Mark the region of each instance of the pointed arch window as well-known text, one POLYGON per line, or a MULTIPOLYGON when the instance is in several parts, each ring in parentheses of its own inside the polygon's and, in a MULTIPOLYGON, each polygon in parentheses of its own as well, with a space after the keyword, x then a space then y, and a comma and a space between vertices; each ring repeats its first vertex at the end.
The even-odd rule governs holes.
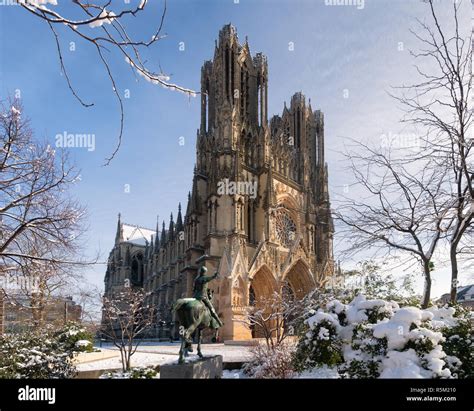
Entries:
POLYGON ((299 107, 298 107, 297 111, 296 126, 296 148, 300 149, 301 133, 301 111, 299 107))
POLYGON ((138 286, 143 286, 143 254, 139 253, 132 258, 131 271, 131 281, 133 285, 138 286))
POLYGON ((254 201, 250 200, 247 203, 247 234, 248 240, 251 244, 255 242, 255 205, 254 201))

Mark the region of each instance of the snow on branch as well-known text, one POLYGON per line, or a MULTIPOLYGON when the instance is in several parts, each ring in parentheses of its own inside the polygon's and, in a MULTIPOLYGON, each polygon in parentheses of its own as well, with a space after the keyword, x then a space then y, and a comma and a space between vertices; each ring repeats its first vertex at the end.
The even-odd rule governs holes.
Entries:
POLYGON ((167 8, 165 0, 159 24, 149 39, 136 39, 130 35, 124 21, 127 16, 139 17, 148 5, 148 0, 141 0, 138 5, 118 10, 111 10, 112 4, 110 0, 97 3, 87 2, 83 0, 73 0, 72 2, 83 18, 71 18, 58 10, 59 6, 57 0, 15 0, 23 9, 46 22, 54 37, 62 72, 65 76, 69 89, 82 106, 89 107, 94 103, 87 103, 79 96, 71 82, 64 63, 60 40, 57 29, 57 25, 66 26, 77 37, 93 45, 106 72, 119 105, 120 111, 120 127, 116 145, 114 150, 106 160, 105 165, 108 165, 117 153, 121 145, 124 125, 124 109, 122 99, 117 90, 116 82, 113 71, 103 52, 115 50, 123 55, 125 60, 139 76, 151 83, 171 90, 183 93, 190 97, 196 96, 197 92, 191 89, 183 87, 170 81, 170 77, 161 71, 157 72, 150 69, 141 55, 143 50, 150 47, 165 37, 162 33, 164 20, 167 8))

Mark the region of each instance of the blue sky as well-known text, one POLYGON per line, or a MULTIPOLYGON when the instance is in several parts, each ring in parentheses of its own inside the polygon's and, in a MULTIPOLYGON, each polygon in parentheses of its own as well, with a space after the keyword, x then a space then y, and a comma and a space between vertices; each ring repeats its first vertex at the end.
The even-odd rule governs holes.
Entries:
MULTIPOLYGON (((203 61, 213 58, 215 40, 221 27, 230 22, 236 26, 241 42, 248 36, 251 52, 264 52, 269 60, 269 115, 278 114, 294 92, 301 91, 312 100, 312 107, 325 111, 327 160, 329 164, 331 196, 336 197, 348 182, 338 151, 347 137, 358 139, 378 139, 382 134, 407 132, 398 122, 401 114, 387 92, 391 87, 412 81, 414 73, 408 49, 418 47, 408 29, 417 26, 413 18, 426 16, 426 6, 418 0, 365 0, 363 9, 352 6, 327 6, 324 0, 241 0, 236 4, 233 0, 169 0, 164 30, 168 35, 147 53, 148 65, 156 69, 160 66, 180 85, 199 90, 200 70, 203 61), (294 51, 289 50, 289 42, 294 42, 294 51), (185 50, 180 52, 180 42, 184 42, 185 50)), ((0 94, 2 98, 19 90, 26 114, 30 117, 36 135, 54 143, 57 133, 87 133, 96 135, 96 150, 91 152, 83 148, 70 149, 75 162, 82 171, 82 179, 73 192, 87 206, 89 213, 88 252, 91 256, 100 249, 104 261, 113 244, 118 211, 122 213, 123 221, 153 228, 158 214, 168 222, 171 210, 175 214, 179 200, 185 206, 194 164, 196 131, 199 126, 200 98, 191 98, 136 79, 122 57, 111 52, 109 57, 119 91, 130 90, 130 99, 124 99, 126 120, 123 145, 115 160, 108 167, 103 167, 104 160, 113 150, 119 126, 119 110, 108 79, 94 49, 63 28, 59 29, 67 68, 75 88, 84 100, 96 104, 91 108, 84 108, 73 98, 60 71, 54 40, 45 23, 14 6, 0 6, 0 94), (69 51, 70 41, 75 42, 75 51, 69 51), (124 190, 125 184, 130 186, 129 194, 124 190), (184 137, 185 145, 180 145, 180 137, 184 137)), ((163 2, 152 0, 144 14, 126 21, 131 34, 148 40, 159 22, 163 2)), ((87 271, 88 281, 102 285, 105 266, 100 265, 87 271)), ((439 272, 435 280, 433 293, 438 295, 447 290, 449 280, 439 272)), ((57 9, 69 13, 73 7, 69 2, 59 1, 57 9)), ((124 2, 113 1, 114 10, 120 9, 124 2)), ((447 0, 440 7, 443 21, 447 0)), ((469 24, 469 14, 465 13, 462 23, 469 24)), ((469 2, 465 1, 466 11, 470 13, 469 2)))

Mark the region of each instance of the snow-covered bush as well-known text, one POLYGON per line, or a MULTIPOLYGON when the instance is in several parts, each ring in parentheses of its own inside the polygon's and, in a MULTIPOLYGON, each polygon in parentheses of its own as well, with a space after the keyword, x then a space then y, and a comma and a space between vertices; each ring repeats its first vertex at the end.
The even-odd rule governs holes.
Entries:
POLYGON ((91 352, 94 350, 93 345, 93 337, 92 333, 88 332, 84 327, 79 324, 72 322, 68 322, 64 327, 57 331, 56 336, 57 341, 64 345, 65 349, 69 351, 80 352, 91 352))
POLYGON ((447 355, 448 368, 452 371, 453 375, 457 374, 457 378, 474 378, 474 338, 471 311, 459 305, 441 309, 434 311, 434 317, 432 321, 441 331, 445 339, 441 344, 444 351, 447 355))
POLYGON ((303 369, 316 367, 324 365, 333 366, 342 363, 341 347, 341 340, 339 337, 340 326, 339 321, 329 314, 318 311, 306 321, 310 329, 298 346, 298 350, 295 354, 295 367, 298 369, 303 369))
POLYGON ((416 307, 400 307, 396 302, 381 300, 367 300, 364 295, 359 295, 347 304, 334 300, 323 303, 308 312, 305 319, 306 329, 300 338, 294 358, 295 367, 299 372, 316 368, 327 367, 337 370, 341 378, 450 378, 463 377, 472 374, 472 343, 470 339, 472 326, 470 322, 454 316, 456 309, 432 307, 423 311, 416 307), (462 348, 450 342, 458 338, 463 338, 462 348))
POLYGON ((54 333, 47 331, 38 331, 19 334, 8 334, 0 337, 0 378, 70 378, 74 376, 76 371, 75 367, 72 361, 74 352, 67 347, 61 342, 56 339, 54 333))
POLYGON ((285 341, 273 347, 263 344, 259 344, 251 348, 252 360, 244 365, 243 370, 246 375, 251 378, 264 379, 283 379, 293 377, 295 373, 292 361, 295 348, 294 344, 285 341))
POLYGON ((79 325, 74 323, 69 323, 58 329, 47 327, 40 330, 33 330, 16 334, 7 334, 0 336, 0 378, 70 378, 74 376, 76 371, 73 361, 74 355, 79 352, 92 352, 92 335, 79 325))

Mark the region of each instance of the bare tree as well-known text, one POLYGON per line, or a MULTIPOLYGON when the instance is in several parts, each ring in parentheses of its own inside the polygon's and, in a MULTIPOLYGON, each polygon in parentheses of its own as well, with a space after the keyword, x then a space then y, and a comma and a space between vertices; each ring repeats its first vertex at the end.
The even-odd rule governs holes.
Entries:
POLYGON ((355 239, 348 251, 375 246, 389 253, 395 250, 408 252, 421 262, 425 279, 425 289, 422 306, 428 305, 431 286, 431 271, 434 267, 433 258, 434 252, 442 245, 448 244, 452 278, 451 299, 455 303, 458 278, 458 258, 467 252, 465 237, 474 221, 474 175, 473 140, 470 134, 472 126, 472 111, 469 106, 472 86, 472 32, 462 34, 459 23, 459 11, 463 2, 453 2, 453 31, 450 35, 441 26, 432 0, 426 0, 431 23, 418 20, 420 30, 411 32, 422 44, 423 50, 411 53, 418 63, 415 67, 421 79, 419 83, 397 87, 401 94, 392 96, 405 108, 406 114, 402 121, 422 131, 419 141, 419 150, 402 150, 394 156, 391 150, 373 149, 364 144, 358 143, 359 152, 349 152, 350 167, 356 179, 356 185, 366 190, 356 200, 345 198, 337 213, 355 239))
POLYGON ((97 331, 100 327, 102 304, 102 291, 96 286, 88 284, 81 284, 74 290, 70 290, 70 294, 75 296, 76 301, 81 307, 81 323, 86 324, 97 331))
POLYGON ((79 175, 73 166, 69 166, 67 157, 64 152, 57 152, 47 145, 40 143, 34 138, 27 119, 21 113, 22 109, 18 101, 0 104, 0 273, 4 275, 10 285, 17 279, 15 287, 4 290, 8 297, 21 301, 24 309, 30 310, 33 318, 33 324, 40 327, 43 323, 46 308, 53 299, 59 296, 66 286, 77 284, 81 277, 80 268, 95 261, 87 261, 79 256, 82 249, 81 237, 84 232, 85 209, 68 195, 68 189, 76 182, 79 175))
POLYGON ((430 157, 431 165, 446 172, 444 180, 445 189, 451 193, 451 213, 449 217, 452 221, 449 231, 448 238, 451 269, 451 302, 456 301, 459 270, 458 258, 465 256, 460 250, 466 250, 463 239, 474 222, 474 159, 472 129, 472 106, 471 108, 473 74, 472 69, 472 31, 460 26, 461 7, 468 7, 468 2, 452 1, 453 12, 450 26, 442 28, 434 0, 424 0, 428 7, 431 24, 418 20, 421 30, 411 32, 423 45, 423 50, 412 53, 417 62, 416 69, 421 78, 419 83, 399 87, 402 93, 395 97, 406 110, 406 116, 403 121, 421 128, 424 132, 421 139, 424 144, 419 154, 411 156, 407 161, 418 161, 430 157), (424 63, 431 63, 430 68, 425 68, 424 63))
POLYGON ((102 319, 102 324, 101 331, 102 335, 111 340, 114 346, 120 350, 123 372, 128 371, 131 367, 131 357, 137 350, 143 337, 153 324, 154 313, 154 309, 146 305, 145 302, 147 295, 143 290, 130 287, 125 287, 122 291, 118 292, 111 296, 103 298, 102 319))
POLYGON ((170 76, 164 73, 160 67, 159 71, 149 68, 149 64, 142 55, 142 51, 151 47, 166 37, 162 32, 167 7, 165 0, 162 13, 157 20, 157 27, 153 28, 150 36, 146 39, 136 39, 130 32, 129 21, 140 16, 148 7, 148 0, 140 0, 139 5, 117 8, 113 8, 112 1, 106 0, 95 2, 80 0, 73 0, 72 5, 78 7, 68 7, 66 11, 59 6, 56 0, 15 0, 21 7, 32 15, 44 21, 50 30, 54 38, 61 69, 70 90, 83 107, 90 107, 94 104, 85 102, 73 86, 64 61, 59 30, 63 28, 70 31, 79 40, 87 43, 96 50, 98 59, 103 66, 109 79, 120 109, 120 128, 116 146, 112 153, 106 160, 106 164, 110 163, 120 148, 124 125, 124 107, 107 53, 118 52, 137 75, 152 83, 168 89, 182 92, 189 96, 195 96, 197 92, 170 82, 170 76))
POLYGON ((434 267, 432 259, 440 241, 445 237, 451 223, 448 217, 451 197, 443 191, 446 170, 429 166, 430 160, 425 161, 424 167, 417 164, 422 169, 414 172, 408 165, 404 164, 403 157, 399 158, 394 157, 390 146, 376 150, 363 143, 355 142, 355 150, 347 152, 346 156, 350 163, 349 168, 355 177, 356 198, 344 196, 340 201, 335 215, 343 224, 340 233, 350 239, 350 243, 347 247, 346 254, 351 255, 365 249, 370 249, 382 256, 390 256, 395 251, 402 254, 406 253, 420 263, 424 277, 425 283, 422 306, 427 307, 429 303, 431 290, 431 273, 434 267))
POLYGON ((78 180, 79 172, 69 164, 65 152, 57 152, 49 146, 38 143, 33 137, 27 121, 21 116, 21 106, 15 101, 10 107, 0 106, 0 266, 2 272, 17 271, 19 267, 23 269, 29 264, 52 266, 85 263, 74 258, 80 247, 80 237, 84 230, 85 209, 68 195, 67 190, 78 180))
MULTIPOLYGON (((36 261, 32 261, 18 268, 19 273, 12 275, 18 280, 14 287, 4 289, 10 303, 15 305, 21 310, 30 314, 24 318, 33 320, 27 325, 40 329, 44 326, 47 313, 52 309, 56 309, 60 297, 68 296, 67 289, 73 285, 77 286, 82 278, 82 274, 71 266, 51 265, 36 261)), ((64 318, 58 318, 59 321, 64 318)))
POLYGON ((290 336, 295 335, 295 331, 296 323, 300 318, 304 308, 304 299, 297 299, 287 286, 283 286, 280 291, 275 291, 268 297, 263 297, 255 301, 254 305, 249 307, 246 315, 245 324, 259 336, 265 338, 268 349, 274 349, 280 345, 290 336))

